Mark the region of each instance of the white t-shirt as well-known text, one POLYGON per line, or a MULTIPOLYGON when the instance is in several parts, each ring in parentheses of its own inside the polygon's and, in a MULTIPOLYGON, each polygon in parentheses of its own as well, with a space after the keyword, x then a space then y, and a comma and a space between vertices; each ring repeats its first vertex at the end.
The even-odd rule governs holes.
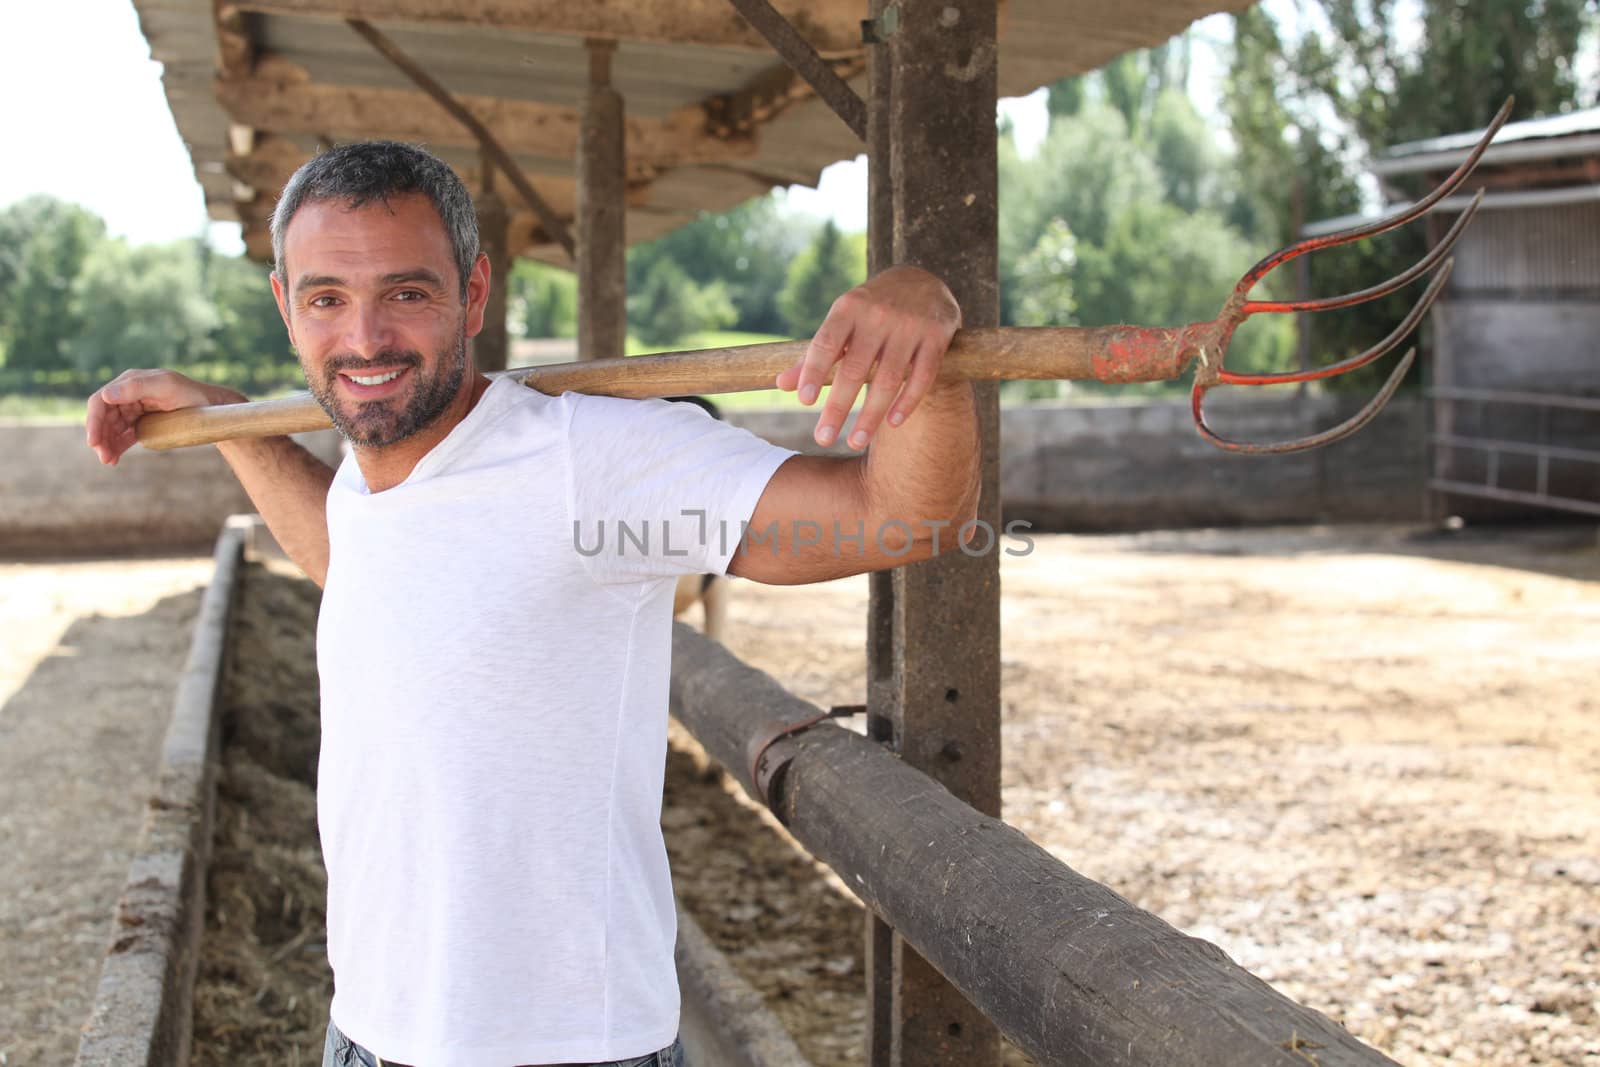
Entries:
POLYGON ((674 578, 682 574, 725 572, 745 523, 776 468, 792 454, 687 404, 563 395, 555 399, 502 379, 399 486, 371 495, 353 458, 340 465, 326 501, 331 555, 316 639, 323 707, 317 812, 328 875, 328 949, 336 987, 331 1016, 342 1031, 381 1057, 424 1067, 452 1067, 604 1061, 646 1055, 670 1043, 678 1029, 679 998, 674 969, 675 918, 667 858, 660 832, 674 578))

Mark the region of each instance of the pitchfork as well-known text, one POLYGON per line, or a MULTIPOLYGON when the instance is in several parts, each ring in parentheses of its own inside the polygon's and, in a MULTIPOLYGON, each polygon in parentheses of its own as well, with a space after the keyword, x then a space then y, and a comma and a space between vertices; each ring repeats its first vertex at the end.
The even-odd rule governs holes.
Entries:
MULTIPOLYGON (((1251 454, 1299 452, 1341 440, 1370 423, 1393 395, 1414 359, 1414 349, 1407 351, 1378 393, 1352 417, 1322 432, 1284 442, 1250 443, 1221 438, 1206 422, 1203 407, 1206 392, 1218 385, 1257 385, 1304 382, 1332 377, 1367 365, 1394 349, 1416 327, 1445 286, 1453 262, 1445 257, 1480 207, 1480 190, 1436 247, 1404 273, 1369 288, 1340 296, 1292 301, 1251 300, 1248 293, 1268 274, 1290 260, 1310 252, 1365 239, 1419 219, 1463 183, 1509 115, 1514 101, 1507 99, 1467 159, 1432 193, 1408 208, 1363 226, 1297 242, 1264 258, 1244 275, 1213 320, 1175 327, 1117 326, 966 329, 955 334, 941 367, 940 378, 978 380, 1095 380, 1106 384, 1174 380, 1196 362, 1190 405, 1199 435, 1224 451, 1251 454), (1254 314, 1322 311, 1348 307, 1384 296, 1433 271, 1433 277, 1418 302, 1390 335, 1364 352, 1324 367, 1283 373, 1247 374, 1227 370, 1223 361, 1235 329, 1254 314)), ((553 396, 566 391, 636 398, 748 391, 771 388, 777 375, 803 358, 808 342, 801 340, 516 369, 500 373, 553 396)), ((138 438, 147 448, 161 449, 328 428, 332 423, 308 392, 273 400, 146 414, 137 425, 138 438)))

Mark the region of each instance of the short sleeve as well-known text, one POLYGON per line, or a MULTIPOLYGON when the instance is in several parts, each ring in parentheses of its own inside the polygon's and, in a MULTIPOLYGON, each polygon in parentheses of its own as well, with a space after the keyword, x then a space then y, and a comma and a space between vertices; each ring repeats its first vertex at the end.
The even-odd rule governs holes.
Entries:
POLYGON ((567 407, 566 458, 567 500, 573 547, 597 582, 617 583, 704 573, 725 574, 764 489, 779 466, 797 452, 770 443, 743 428, 731 426, 692 403, 599 397, 567 392, 560 399, 567 407))

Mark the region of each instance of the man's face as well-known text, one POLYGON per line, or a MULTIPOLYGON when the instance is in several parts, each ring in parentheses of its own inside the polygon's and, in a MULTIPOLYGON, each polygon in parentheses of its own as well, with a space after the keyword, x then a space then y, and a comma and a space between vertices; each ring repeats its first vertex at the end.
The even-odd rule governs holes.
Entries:
POLYGON ((486 261, 481 258, 469 277, 467 300, 462 302, 451 244, 438 213, 425 196, 409 195, 352 209, 335 200, 305 203, 292 218, 283 246, 285 278, 273 277, 273 287, 311 391, 342 434, 358 447, 383 447, 400 442, 433 424, 459 394, 468 369, 466 338, 479 332, 487 290, 486 261))

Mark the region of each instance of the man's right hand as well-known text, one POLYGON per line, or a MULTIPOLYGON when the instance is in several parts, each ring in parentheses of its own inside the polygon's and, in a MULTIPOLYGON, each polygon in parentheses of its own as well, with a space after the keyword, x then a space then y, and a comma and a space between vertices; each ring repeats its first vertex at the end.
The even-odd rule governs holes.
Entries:
POLYGON ((128 370, 89 397, 87 411, 87 442, 103 464, 114 465, 137 440, 136 426, 140 418, 148 412, 243 402, 248 398, 234 390, 199 382, 170 370, 128 370))

